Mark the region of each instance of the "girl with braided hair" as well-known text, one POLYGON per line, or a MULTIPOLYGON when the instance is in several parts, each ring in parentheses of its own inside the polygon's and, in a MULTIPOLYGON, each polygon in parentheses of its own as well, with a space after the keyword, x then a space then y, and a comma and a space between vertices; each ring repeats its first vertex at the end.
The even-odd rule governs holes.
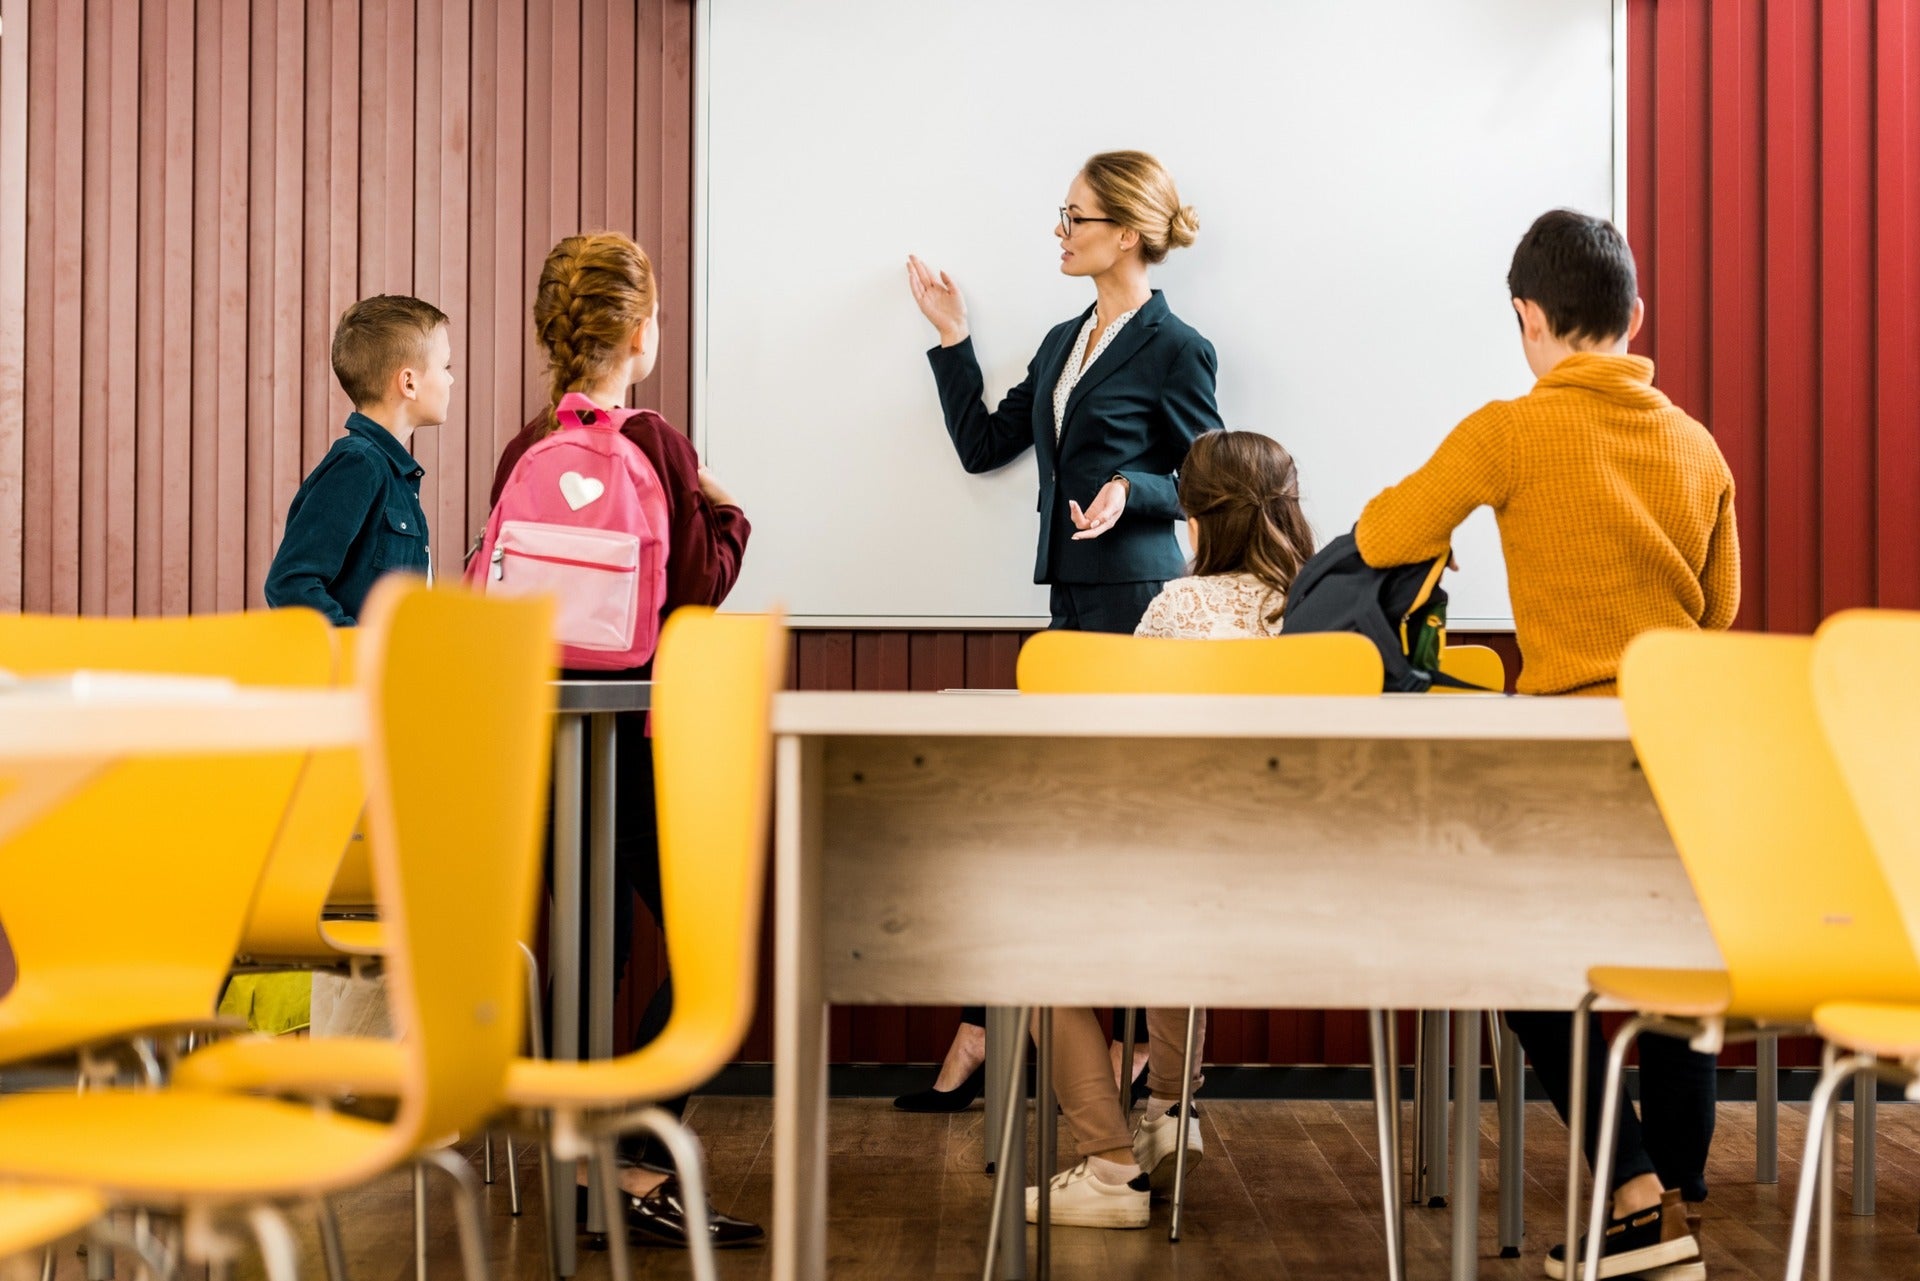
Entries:
MULTIPOLYGON (((701 465, 689 439, 653 410, 626 408, 630 389, 652 375, 660 350, 657 281, 648 256, 632 239, 612 231, 569 236, 553 247, 541 270, 533 309, 534 335, 549 359, 547 403, 505 448, 496 467, 491 500, 496 504, 516 464, 532 445, 559 428, 557 412, 563 398, 583 396, 643 452, 661 481, 669 514, 664 616, 683 605, 721 605, 736 580, 751 527, 736 502, 701 465)), ((615 753, 616 788, 615 977, 625 971, 632 944, 635 896, 645 903, 657 923, 662 917, 659 854, 651 751, 631 749, 615 753)), ((669 1156, 655 1139, 623 1141, 621 1182, 628 1234, 636 1242, 685 1247, 685 1203, 669 1156)), ((647 1005, 623 1054, 640 1048, 658 1036, 672 1007, 670 975, 647 1005)), ((717 1247, 751 1245, 765 1240, 759 1225, 709 1211, 711 1238, 717 1247)), ((647 679, 650 664, 626 671, 566 672, 569 677, 647 679)), ((621 732, 629 744, 645 743, 644 716, 622 716, 621 732)), ((585 1218, 585 1187, 578 1194, 578 1217, 585 1218)), ((683 1112, 685 1099, 666 1105, 683 1112)), ((593 777, 590 762, 581 777, 593 777)))

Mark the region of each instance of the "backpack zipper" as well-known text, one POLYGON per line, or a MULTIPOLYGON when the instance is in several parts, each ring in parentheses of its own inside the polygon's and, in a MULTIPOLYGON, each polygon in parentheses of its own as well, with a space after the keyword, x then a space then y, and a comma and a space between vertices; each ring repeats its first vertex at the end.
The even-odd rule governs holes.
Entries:
POLYGON ((504 559, 508 554, 518 558, 571 567, 591 569, 604 572, 623 573, 636 572, 637 567, 618 567, 581 560, 543 555, 516 550, 512 551, 496 548, 492 560, 493 577, 497 580, 503 579, 504 559))

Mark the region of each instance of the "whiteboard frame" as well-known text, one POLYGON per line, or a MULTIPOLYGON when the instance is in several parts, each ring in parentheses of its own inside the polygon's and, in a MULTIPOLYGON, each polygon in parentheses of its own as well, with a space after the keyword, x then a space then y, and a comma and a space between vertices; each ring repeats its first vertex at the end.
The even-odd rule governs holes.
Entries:
MULTIPOLYGON (((711 9, 718 0, 693 0, 691 90, 693 95, 691 237, 692 275, 689 407, 689 433, 698 454, 705 460, 708 444, 705 417, 708 378, 706 324, 708 281, 706 250, 708 235, 708 152, 711 124, 707 86, 711 78, 711 9)), ((1050 620, 1042 616, 981 617, 942 615, 795 615, 787 623, 797 629, 939 630, 944 631, 1029 630, 1046 627, 1050 620)), ((1612 198, 1611 220, 1628 238, 1628 133, 1627 0, 1612 0, 1613 51, 1612 198)), ((1515 625, 1509 620, 1463 619, 1449 621, 1450 631, 1512 633, 1515 625)))

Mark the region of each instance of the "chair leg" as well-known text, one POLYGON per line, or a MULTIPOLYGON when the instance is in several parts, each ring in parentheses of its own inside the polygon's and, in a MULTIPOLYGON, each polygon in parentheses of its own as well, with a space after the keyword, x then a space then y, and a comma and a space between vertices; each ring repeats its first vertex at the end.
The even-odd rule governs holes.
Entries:
POLYGON ((1815 1194, 1822 1181, 1821 1168, 1825 1164, 1832 1127, 1833 1106, 1841 1088, 1854 1072, 1874 1062, 1865 1056, 1854 1057, 1843 1064, 1834 1061, 1830 1050, 1829 1061, 1813 1094, 1810 1106, 1806 1142, 1799 1185, 1796 1190, 1794 1212, 1785 1275, 1788 1281, 1799 1281, 1803 1277, 1815 1208, 1815 1194))
POLYGON ((415 1281, 425 1281, 427 1274, 427 1219, 428 1215, 427 1176, 423 1158, 415 1163, 412 1174, 415 1274, 415 1281))
POLYGON ((517 1154, 512 1134, 509 1130, 504 1136, 504 1153, 507 1170, 510 1216, 519 1217, 522 1212, 521 1194, 517 1166, 517 1154))
POLYGON ((1577 1250, 1581 1196, 1581 1165, 1583 1158, 1581 1138, 1584 1131, 1584 1111, 1586 1104, 1588 1045, 1590 1015, 1598 994, 1588 992, 1575 1009, 1571 1029, 1568 1140, 1567 1191, 1565 1201, 1565 1228, 1563 1258, 1570 1267, 1577 1250))
MULTIPOLYGON (((1590 1205, 1588 1234, 1583 1268, 1574 1276, 1599 1278, 1599 1264, 1610 1198, 1610 1182, 1620 1121, 1619 1111, 1626 1055, 1649 1020, 1637 1015, 1628 1020, 1616 1034, 1609 1048, 1594 1173, 1594 1189, 1590 1205)), ((1569 1112, 1571 1124, 1583 1124, 1582 1114, 1569 1112)), ((1571 1264, 1571 1250, 1566 1256, 1571 1264)))
POLYGON ((267 1281, 298 1281, 298 1252, 292 1231, 283 1214, 274 1206, 259 1204, 250 1208, 247 1216, 249 1224, 259 1246, 267 1281))
POLYGON ((345 1255, 338 1221, 331 1205, 325 1198, 317 1198, 314 1204, 328 1281, 349 1281, 345 1255))
POLYGON ((491 1186, 496 1180, 494 1166, 494 1135, 491 1128, 484 1133, 483 1140, 483 1184, 491 1186))
POLYGON ((1122 1050, 1120 1071, 1119 1100, 1123 1117, 1131 1116, 1133 1086, 1133 1061, 1137 1036, 1134 1010, 1127 1006, 1122 1015, 1122 1050))
POLYGON ((630 1124, 652 1132, 668 1149, 687 1200, 689 1248, 695 1281, 717 1281, 717 1268, 708 1217, 703 1154, 697 1140, 679 1120, 663 1108, 647 1108, 630 1119, 630 1124))
POLYGON ((545 1058, 544 1037, 544 1022, 541 1012, 541 1001, 543 990, 538 960, 531 948, 522 941, 518 946, 523 956, 528 990, 526 1021, 530 1058, 545 1058))
POLYGON ((469 1162, 451 1149, 443 1148, 423 1153, 423 1160, 448 1176, 455 1184, 453 1198, 466 1281, 490 1281, 490 1270, 484 1224, 481 1186, 469 1162))
POLYGON ((1001 1132, 998 1140, 995 1181, 991 1202, 989 1228, 982 1275, 983 1281, 995 1281, 995 1270, 1011 1176, 1014 1135, 1024 1099, 1024 1030, 1030 1017, 1030 1009, 1022 1007, 1015 1010, 1013 1022, 1023 1033, 1008 1038, 1010 1043, 1003 1049, 1008 1059, 1005 1081, 1006 1093, 1001 1110, 1001 1132))
POLYGON ((1398 1111, 1397 1066, 1389 1052, 1388 1028, 1394 1016, 1391 1011, 1369 1010, 1368 1020, 1386 1244, 1388 1281, 1405 1281, 1405 1263, 1398 1179, 1399 1151, 1396 1119, 1398 1111))
POLYGON ((1180 1240, 1188 1159, 1188 1154, 1184 1139, 1184 1126, 1199 1123, 1192 1117, 1193 1099, 1193 1080, 1198 1052, 1197 1007, 1188 1008, 1184 1043, 1182 1087, 1180 1103, 1180 1135, 1176 1149, 1175 1174, 1169 1235, 1169 1241, 1176 1243, 1180 1240))
POLYGON ((623 1229, 624 1221, 616 1146, 615 1140, 610 1137, 597 1140, 593 1146, 593 1162, 598 1165, 597 1177, 604 1215, 608 1226, 607 1247, 612 1281, 632 1281, 632 1264, 627 1233, 623 1229))

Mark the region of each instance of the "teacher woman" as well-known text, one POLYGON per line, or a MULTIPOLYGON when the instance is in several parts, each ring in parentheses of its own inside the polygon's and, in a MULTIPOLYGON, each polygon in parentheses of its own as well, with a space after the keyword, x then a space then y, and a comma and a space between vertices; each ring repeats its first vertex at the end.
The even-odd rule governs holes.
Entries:
POLYGON ((1184 572, 1177 540, 1176 470, 1195 437, 1223 426, 1215 402, 1216 357, 1211 343, 1170 311, 1162 293, 1149 287, 1149 267, 1195 239, 1199 223, 1158 160, 1140 151, 1119 151, 1092 156, 1072 182, 1054 234, 1061 240, 1061 273, 1091 279, 1097 298, 1084 312, 1052 328, 1040 345, 1022 381, 990 412, 983 402, 984 380, 971 343, 964 300, 951 278, 910 257, 907 273, 914 300, 939 333, 940 345, 929 353, 947 427, 962 465, 971 474, 999 469, 1034 447, 1039 470, 1039 528, 1034 582, 1051 586, 1051 627, 1131 634, 1164 581, 1184 572))
MULTIPOLYGON (((1050 627, 1131 634, 1165 581, 1185 572, 1176 538, 1178 469, 1195 437, 1223 426, 1215 401, 1216 355, 1210 342, 1171 312, 1161 292, 1150 288, 1148 271, 1173 249, 1193 244, 1199 223, 1159 160, 1140 151, 1095 154, 1072 181, 1054 233, 1061 242, 1060 271, 1095 284, 1094 304, 1047 333, 1020 383, 990 412, 985 406, 983 377, 969 337, 965 302, 951 278, 910 257, 907 274, 914 301, 939 333, 940 345, 929 353, 947 428, 963 467, 972 474, 1002 468, 1033 447, 1039 471, 1039 531, 1034 582, 1050 585, 1050 627)), ((1062 1011, 1056 1027, 1056 1088, 1083 1158, 1053 1203, 1054 1222, 1137 1228, 1147 1222, 1147 1192, 1116 1097, 1105 1041, 1090 1011, 1062 1011)), ((895 1100, 904 1111, 958 1111, 980 1094, 985 1053, 984 1011, 970 1008, 932 1088, 895 1100)))

